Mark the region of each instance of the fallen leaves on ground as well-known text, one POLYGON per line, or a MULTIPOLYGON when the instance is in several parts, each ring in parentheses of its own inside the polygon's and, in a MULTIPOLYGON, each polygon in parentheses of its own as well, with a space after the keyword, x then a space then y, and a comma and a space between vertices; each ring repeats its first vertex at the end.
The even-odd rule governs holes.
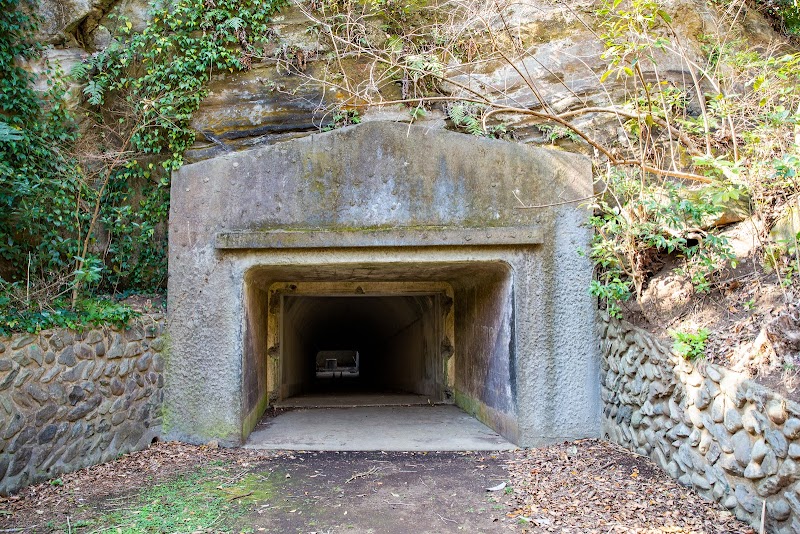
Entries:
MULTIPOLYGON (((511 505, 497 529, 531 533, 676 534, 755 534, 752 529, 687 488, 682 487, 650 461, 612 444, 596 440, 583 440, 534 449, 506 453, 509 482, 506 487, 484 485, 489 496, 511 497, 511 505)), ((149 449, 124 456, 115 461, 60 476, 57 480, 28 487, 17 494, 0 500, 0 530, 15 527, 14 531, 51 532, 46 525, 52 521, 67 524, 94 510, 119 508, 138 490, 197 469, 219 470, 221 475, 236 479, 246 472, 261 470, 278 456, 294 459, 294 453, 198 446, 169 442, 156 444, 149 449)), ((246 496, 238 489, 226 497, 235 501, 246 496)), ((357 475, 372 474, 359 466, 348 466, 357 475)), ((416 462, 425 463, 425 455, 420 455, 416 462)), ((498 502, 498 497, 491 497, 491 502, 498 502)))
POLYGON ((60 476, 56 479, 27 487, 14 495, 0 498, 0 522, 0 529, 11 527, 25 527, 20 530, 39 530, 41 517, 44 510, 49 514, 56 512, 64 522, 84 505, 91 502, 103 502, 112 509, 125 500, 125 495, 216 461, 244 466, 275 455, 275 452, 220 448, 216 446, 196 446, 175 442, 159 442, 145 450, 122 456, 116 460, 60 476))
POLYGON ((519 452, 517 459, 509 462, 509 472, 514 499, 509 517, 516 520, 521 532, 595 533, 690 534, 754 534, 753 529, 736 519, 732 514, 705 500, 691 490, 680 485, 649 460, 610 443, 596 440, 583 440, 519 452))

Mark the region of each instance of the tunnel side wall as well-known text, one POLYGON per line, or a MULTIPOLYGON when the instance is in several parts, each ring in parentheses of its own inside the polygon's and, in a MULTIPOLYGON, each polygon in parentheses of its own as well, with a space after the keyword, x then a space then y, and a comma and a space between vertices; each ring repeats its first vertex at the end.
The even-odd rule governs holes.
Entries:
POLYGON ((386 340, 385 347, 386 360, 385 365, 386 386, 395 390, 429 396, 431 401, 435 402, 443 400, 439 391, 442 379, 441 367, 442 363, 439 353, 439 340, 441 335, 437 327, 440 322, 436 316, 439 311, 435 296, 415 297, 421 313, 414 322, 403 327, 386 340), (408 357, 416 353, 420 357, 408 357))
MULTIPOLYGON (((508 374, 484 378, 484 397, 475 397, 478 381, 463 390, 466 395, 494 409, 517 428, 515 441, 524 446, 566 437, 599 435, 598 349, 593 332, 594 305, 586 290, 591 277, 591 264, 576 251, 589 246, 589 230, 581 227, 589 213, 574 202, 592 195, 590 162, 582 156, 398 124, 370 123, 186 165, 173 175, 171 205, 168 309, 173 343, 164 408, 173 415, 166 436, 192 442, 219 439, 226 443, 240 443, 246 434, 245 420, 252 405, 244 393, 249 373, 261 371, 246 362, 251 357, 267 358, 254 335, 245 311, 245 273, 256 266, 361 264, 370 263, 503 261, 511 265, 512 275, 500 292, 514 304, 501 310, 510 331, 496 330, 498 344, 510 348, 491 352, 504 361, 489 364, 508 367, 508 374), (311 229, 358 233, 366 229, 536 227, 542 230, 543 244, 535 246, 476 247, 467 245, 433 247, 424 240, 407 247, 383 247, 377 237, 372 248, 337 248, 335 242, 316 249, 293 248, 287 237, 281 249, 221 249, 216 247, 217 232, 311 229), (557 202, 558 206, 518 210, 519 199, 542 204, 557 202), (497 397, 496 377, 511 394, 497 397)), ((456 352, 464 341, 456 339, 456 352)))
MULTIPOLYGON (((286 398, 307 393, 307 386, 309 378, 314 371, 310 361, 307 357, 296 357, 292 358, 281 358, 280 364, 281 382, 280 398, 286 398)), ((304 356, 314 352, 314 347, 310 346, 308 338, 303 335, 304 331, 294 318, 296 312, 285 299, 284 301, 284 319, 281 334, 281 349, 284 354, 299 354, 304 356)))
POLYGON ((242 374, 243 404, 243 433, 248 433, 253 429, 266 407, 268 401, 267 370, 268 360, 265 356, 267 340, 265 325, 268 317, 268 301, 266 293, 250 281, 246 281, 244 309, 245 323, 245 330, 243 334, 244 348, 243 370, 242 374))
POLYGON ((515 378, 516 357, 515 344, 512 338, 514 304, 513 300, 512 269, 509 264, 493 264, 491 268, 484 269, 480 274, 454 284, 454 297, 456 344, 455 399, 457 405, 483 422, 511 441, 516 443, 520 441, 515 378))

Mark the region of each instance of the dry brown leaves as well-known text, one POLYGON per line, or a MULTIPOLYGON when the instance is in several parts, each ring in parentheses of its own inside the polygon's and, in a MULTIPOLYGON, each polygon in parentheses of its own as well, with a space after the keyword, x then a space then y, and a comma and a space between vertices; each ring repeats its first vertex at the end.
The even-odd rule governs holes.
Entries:
MULTIPOLYGON (((595 533, 636 533, 713 534, 730 533, 753 534, 753 530, 688 489, 680 486, 650 461, 612 444, 595 440, 584 440, 514 453, 508 467, 513 496, 513 505, 508 516, 513 530, 522 532, 595 533)), ((115 461, 62 476, 59 484, 44 483, 26 488, 17 495, 0 499, 0 532, 10 527, 27 531, 46 531, 44 517, 63 522, 68 518, 79 519, 86 504, 96 509, 118 506, 130 495, 143 488, 197 468, 208 467, 220 462, 218 469, 230 471, 250 470, 284 453, 187 445, 175 442, 157 444, 149 449, 125 456, 115 461)))
POLYGON ((649 460, 612 444, 595 440, 584 440, 520 452, 518 460, 510 462, 509 471, 515 499, 510 517, 517 519, 521 532, 596 533, 649 533, 711 534, 732 533, 753 534, 753 529, 690 490, 679 485, 649 460))

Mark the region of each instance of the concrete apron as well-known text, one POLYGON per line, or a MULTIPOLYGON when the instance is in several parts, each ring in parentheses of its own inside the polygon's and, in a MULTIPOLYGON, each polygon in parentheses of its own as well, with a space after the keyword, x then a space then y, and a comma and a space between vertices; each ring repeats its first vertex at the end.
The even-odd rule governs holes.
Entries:
POLYGON ((280 409, 293 408, 301 408, 305 409, 316 408, 344 408, 390 406, 433 405, 429 396, 410 394, 388 394, 380 393, 368 394, 350 393, 348 394, 309 394, 290 398, 275 402, 273 406, 280 409))
POLYGON ((436 405, 432 406, 365 406, 345 408, 326 408, 297 410, 284 413, 259 425, 250 435, 244 447, 254 449, 323 451, 487 451, 512 450, 517 447, 454 405, 436 405))

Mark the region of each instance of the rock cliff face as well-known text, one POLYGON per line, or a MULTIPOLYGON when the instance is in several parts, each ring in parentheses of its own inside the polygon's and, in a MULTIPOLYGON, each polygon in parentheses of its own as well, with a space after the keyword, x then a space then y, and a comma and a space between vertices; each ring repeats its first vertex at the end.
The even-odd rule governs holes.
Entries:
MULTIPOLYGON (((187 156, 187 161, 197 161, 227 152, 305 135, 335 121, 330 110, 345 100, 346 94, 318 81, 322 79, 332 80, 332 67, 344 69, 353 84, 364 87, 374 83, 375 70, 368 56, 350 57, 334 62, 327 39, 320 38, 319 25, 306 16, 298 4, 292 4, 274 18, 274 40, 264 52, 263 61, 254 61, 250 71, 218 74, 211 83, 209 96, 192 121, 198 133, 196 146, 187 156)), ((621 100, 626 92, 625 82, 611 78, 602 84, 598 80, 607 66, 594 14, 600 0, 572 0, 564 2, 533 1, 504 8, 505 23, 517 37, 521 54, 506 61, 464 63, 453 60, 446 68, 448 77, 458 85, 444 88, 452 94, 468 96, 470 89, 509 105, 539 109, 543 100, 557 114, 585 107, 602 107, 621 100)), ((122 15, 136 31, 144 28, 148 20, 148 4, 143 0, 42 0, 38 9, 44 22, 39 39, 51 45, 45 56, 67 71, 86 54, 108 46, 122 15)), ((719 14, 703 0, 668 0, 663 3, 674 19, 672 41, 683 46, 683 54, 666 52, 657 59, 658 69, 642 64, 642 75, 647 81, 684 84, 691 79, 689 64, 699 60, 702 35, 729 31, 720 26, 719 14)), ((606 143, 623 142, 624 134, 618 120, 609 114, 591 113, 578 115, 572 121, 606 143)), ((518 141, 546 145, 554 141, 551 132, 540 130, 525 116, 500 116, 504 123, 513 128, 518 141)), ((755 46, 764 46, 776 36, 761 16, 752 11, 741 18, 739 28, 755 46)), ((360 120, 411 121, 410 108, 402 104, 377 107, 359 107, 360 120)), ((443 106, 436 107, 415 120, 436 128, 445 127, 443 106)), ((401 83, 383 82, 376 89, 388 101, 402 96, 401 83)), ((368 22, 365 38, 373 44, 387 40, 379 21, 368 22)), ((581 147, 562 139, 573 150, 581 147)), ((474 47, 487 46, 476 40, 474 47)))

